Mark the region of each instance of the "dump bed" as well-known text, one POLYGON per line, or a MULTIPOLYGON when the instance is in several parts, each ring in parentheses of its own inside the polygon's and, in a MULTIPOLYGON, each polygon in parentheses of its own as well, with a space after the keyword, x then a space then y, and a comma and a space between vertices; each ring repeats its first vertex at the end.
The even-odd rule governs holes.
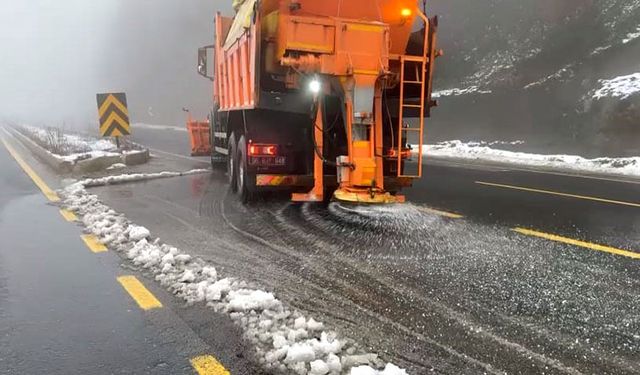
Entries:
MULTIPOLYGON (((287 72, 288 68, 283 66, 283 58, 300 53, 312 53, 319 57, 336 55, 335 59, 340 63, 357 57, 343 50, 337 51, 338 44, 345 42, 338 27, 359 28, 360 34, 350 33, 363 41, 383 42, 388 55, 384 58, 405 55, 415 17, 415 12, 404 13, 408 10, 416 8, 416 0, 300 0, 296 1, 284 0, 233 0, 233 5, 237 12, 233 20, 218 14, 216 18, 216 81, 214 96, 222 111, 256 108, 260 99, 260 86, 271 82, 271 86, 262 89, 269 91, 284 91, 297 83, 288 81, 287 72), (383 32, 385 38, 369 38, 372 33, 383 32), (262 74, 270 77, 261 79, 262 74), (283 83, 283 87, 278 86, 279 81, 283 83), (256 13, 256 3, 259 7, 256 13)), ((328 61, 329 70, 336 73, 333 62, 328 61)), ((383 62, 382 67, 387 68, 387 64, 383 62)))
POLYGON ((253 21, 253 9, 257 0, 247 0, 238 7, 238 13, 234 19, 224 17, 218 12, 215 21, 216 34, 215 49, 215 72, 214 99, 219 105, 221 111, 244 109, 251 109, 255 107, 256 101, 256 67, 258 66, 256 25, 253 21))

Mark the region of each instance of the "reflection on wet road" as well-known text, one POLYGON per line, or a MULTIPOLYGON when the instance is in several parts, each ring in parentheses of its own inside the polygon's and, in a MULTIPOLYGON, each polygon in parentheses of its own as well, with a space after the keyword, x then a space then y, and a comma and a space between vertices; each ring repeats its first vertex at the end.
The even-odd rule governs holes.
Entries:
POLYGON ((117 263, 89 252, 82 242, 79 228, 65 221, 56 207, 46 205, 44 198, 3 147, 0 147, 0 169, 3 177, 0 182, 0 235, 2 242, 0 249, 0 353, 2 374, 22 374, 45 373, 51 374, 110 373, 169 374, 190 373, 190 366, 181 355, 185 351, 201 349, 196 341, 181 348, 163 345, 172 341, 171 332, 158 329, 168 317, 160 315, 144 317, 115 282, 115 274, 120 271, 117 263))
POLYGON ((7 133, 2 133, 0 149, 0 235, 2 242, 0 249, 0 373, 5 374, 173 374, 224 374, 219 369, 224 369, 216 357, 228 364, 234 374, 254 375, 261 373, 250 359, 243 356, 247 349, 239 331, 228 318, 199 308, 182 309, 171 296, 131 267, 121 268, 121 258, 107 248, 94 235, 85 235, 76 223, 76 215, 47 202, 54 196, 51 186, 58 181, 49 177, 46 182, 41 178, 42 166, 7 133), (218 363, 214 373, 204 365, 218 363))

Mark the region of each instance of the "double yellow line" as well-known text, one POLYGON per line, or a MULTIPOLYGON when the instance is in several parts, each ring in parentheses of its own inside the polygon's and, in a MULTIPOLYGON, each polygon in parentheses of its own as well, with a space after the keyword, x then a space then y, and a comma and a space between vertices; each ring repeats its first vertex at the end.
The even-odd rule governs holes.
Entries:
MULTIPOLYGON (((149 291, 139 279, 131 275, 117 277, 117 280, 141 309, 146 311, 163 307, 162 303, 149 291)), ((28 164, 8 142, 2 136, 0 139, 5 147, 18 164, 50 202, 59 202, 60 198, 28 164)), ((190 362, 196 372, 200 375, 230 375, 229 371, 211 355, 203 355, 191 359, 190 362)), ((87 247, 94 253, 100 253, 108 251, 107 247, 94 235, 82 235, 81 238, 87 247)), ((78 220, 77 216, 72 211, 61 209, 60 214, 66 221, 73 222, 78 220)))
MULTIPOLYGON (((518 227, 511 230, 513 231, 528 236, 541 238, 552 241, 580 247, 588 249, 626 257, 634 259, 640 259, 640 253, 616 248, 608 246, 561 236, 518 227)), ((626 206, 631 207, 640 207, 640 203, 629 202, 589 196, 573 194, 548 190, 531 188, 519 186, 478 181, 475 181, 476 184, 486 186, 550 195, 592 201, 596 202, 626 206)))
POLYGON ((572 198, 586 200, 619 205, 634 207, 640 207, 640 203, 629 202, 589 196, 579 195, 548 190, 530 188, 518 186, 485 182, 479 181, 475 181, 476 184, 493 187, 497 187, 502 188, 530 192, 572 198))

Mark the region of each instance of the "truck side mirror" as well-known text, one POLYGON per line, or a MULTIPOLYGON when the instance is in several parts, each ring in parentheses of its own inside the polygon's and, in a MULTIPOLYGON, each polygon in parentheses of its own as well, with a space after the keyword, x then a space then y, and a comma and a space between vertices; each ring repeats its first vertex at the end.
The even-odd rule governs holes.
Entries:
POLYGON ((215 64, 209 64, 209 61, 214 61, 214 45, 202 47, 198 49, 198 62, 197 69, 199 74, 213 81, 214 77, 214 68, 215 64))

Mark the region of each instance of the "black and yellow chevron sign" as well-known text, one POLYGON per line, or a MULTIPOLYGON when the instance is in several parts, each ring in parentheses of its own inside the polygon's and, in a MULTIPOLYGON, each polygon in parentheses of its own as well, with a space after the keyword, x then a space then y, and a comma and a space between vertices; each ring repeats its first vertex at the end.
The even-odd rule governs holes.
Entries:
POLYGON ((100 123, 100 132, 103 137, 111 136, 116 137, 130 135, 129 112, 128 114, 126 95, 125 93, 106 93, 104 94, 97 94, 97 100, 100 123))

